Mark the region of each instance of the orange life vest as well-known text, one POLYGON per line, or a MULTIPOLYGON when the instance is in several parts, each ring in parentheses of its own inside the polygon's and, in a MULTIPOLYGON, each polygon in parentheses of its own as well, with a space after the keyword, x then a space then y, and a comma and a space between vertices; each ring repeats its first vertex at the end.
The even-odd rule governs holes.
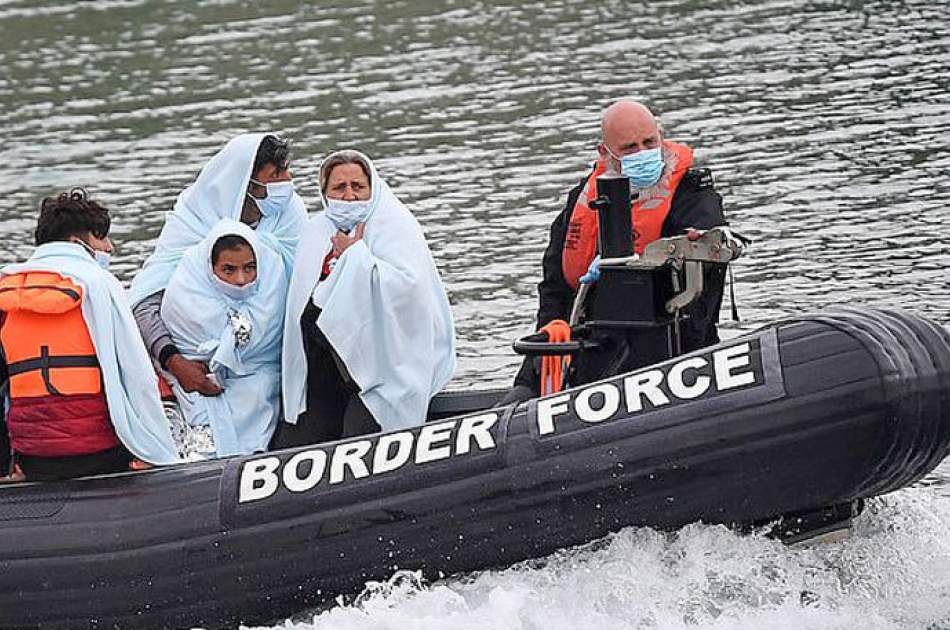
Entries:
POLYGON ((8 367, 10 396, 12 400, 48 396, 98 395, 102 390, 101 374, 93 343, 81 311, 83 289, 71 280, 56 273, 35 271, 9 275, 0 279, 0 310, 5 314, 0 336, 8 367))
MULTIPOLYGON (((562 273, 567 283, 574 289, 578 287, 580 277, 586 273, 597 252, 598 230, 598 213, 588 205, 597 198, 597 178, 606 171, 606 161, 599 159, 573 209, 567 231, 562 256, 562 273)), ((693 151, 685 145, 664 141, 664 148, 675 156, 675 164, 672 172, 663 175, 655 188, 656 194, 648 198, 634 201, 631 205, 634 250, 641 254, 646 245, 660 238, 663 225, 669 213, 675 191, 683 176, 693 163, 693 151)))

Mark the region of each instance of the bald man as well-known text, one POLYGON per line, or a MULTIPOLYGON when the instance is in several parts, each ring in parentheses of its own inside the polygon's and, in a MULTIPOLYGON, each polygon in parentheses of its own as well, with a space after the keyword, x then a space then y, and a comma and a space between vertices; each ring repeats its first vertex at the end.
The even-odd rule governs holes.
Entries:
MULTIPOLYGON (((630 177, 635 251, 640 254, 647 244, 659 238, 682 234, 689 228, 704 229, 725 225, 721 196, 714 190, 710 170, 693 168, 693 151, 687 146, 666 140, 659 122, 645 105, 625 98, 604 109, 601 122, 602 140, 597 148, 600 156, 593 168, 568 194, 566 206, 551 226, 550 240, 543 258, 543 279, 538 286, 539 294, 538 328, 555 319, 568 320, 575 295, 582 278, 588 271, 597 254, 597 213, 588 205, 597 198, 596 179, 605 172, 621 173, 630 177)), ((719 342, 717 325, 724 287, 725 265, 709 265, 705 272, 703 294, 685 309, 686 318, 681 329, 684 353, 719 342)), ((528 356, 515 380, 516 388, 508 398, 527 398, 539 395, 538 361, 528 356)), ((642 366, 625 366, 630 370, 642 366)))

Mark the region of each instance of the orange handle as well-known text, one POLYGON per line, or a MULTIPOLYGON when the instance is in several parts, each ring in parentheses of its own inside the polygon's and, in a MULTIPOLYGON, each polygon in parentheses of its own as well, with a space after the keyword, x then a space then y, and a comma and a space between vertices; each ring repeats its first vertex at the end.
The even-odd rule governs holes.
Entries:
MULTIPOLYGON (((570 365, 570 355, 543 356, 541 366, 541 395, 545 396, 556 393, 562 391, 564 370, 570 365)), ((563 320, 553 320, 539 330, 547 334, 549 342, 560 343, 571 341, 571 329, 568 323, 563 320)))

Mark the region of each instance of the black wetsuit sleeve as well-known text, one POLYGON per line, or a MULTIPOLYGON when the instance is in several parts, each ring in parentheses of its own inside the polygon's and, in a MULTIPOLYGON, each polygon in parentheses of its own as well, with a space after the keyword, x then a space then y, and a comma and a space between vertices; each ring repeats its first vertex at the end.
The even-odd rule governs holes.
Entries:
POLYGON ((569 192, 565 207, 552 224, 550 230, 549 242, 542 259, 542 281, 538 284, 539 304, 536 327, 539 328, 556 319, 568 320, 570 314, 575 292, 564 279, 562 261, 564 244, 573 209, 586 181, 584 181, 569 192))
MULTIPOLYGON (((538 284, 539 306, 537 314, 536 330, 556 319, 569 319, 575 293, 563 277, 562 264, 563 247, 574 206, 586 182, 586 177, 582 182, 570 191, 564 208, 551 225, 548 244, 542 257, 542 281, 538 284)), ((515 385, 525 385, 537 389, 539 377, 533 357, 526 357, 515 379, 515 385)))
POLYGON ((674 236, 682 233, 689 228, 707 229, 728 224, 724 215, 721 195, 715 190, 709 169, 689 169, 674 194, 670 213, 663 225, 662 236, 674 236))
MULTIPOLYGON (((728 224, 723 213, 722 198, 714 187, 709 169, 690 169, 684 176, 674 195, 670 213, 663 227, 663 237, 681 234, 689 228, 707 229, 728 224)), ((681 323, 684 353, 719 343, 717 326, 723 297, 727 265, 707 264, 704 270, 704 290, 700 297, 684 309, 686 320, 681 323)))

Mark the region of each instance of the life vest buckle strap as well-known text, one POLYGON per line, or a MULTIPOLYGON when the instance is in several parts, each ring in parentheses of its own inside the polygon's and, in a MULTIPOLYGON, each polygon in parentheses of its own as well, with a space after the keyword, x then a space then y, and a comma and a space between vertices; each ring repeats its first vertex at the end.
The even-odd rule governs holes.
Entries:
POLYGON ((50 372, 50 358, 48 346, 45 345, 40 347, 41 353, 41 374, 45 387, 50 394, 54 396, 63 396, 63 394, 52 384, 50 372))
POLYGON ((8 365, 8 373, 10 377, 36 370, 63 368, 98 368, 99 364, 97 357, 93 355, 76 355, 50 356, 48 346, 41 346, 41 357, 14 362, 8 365))

